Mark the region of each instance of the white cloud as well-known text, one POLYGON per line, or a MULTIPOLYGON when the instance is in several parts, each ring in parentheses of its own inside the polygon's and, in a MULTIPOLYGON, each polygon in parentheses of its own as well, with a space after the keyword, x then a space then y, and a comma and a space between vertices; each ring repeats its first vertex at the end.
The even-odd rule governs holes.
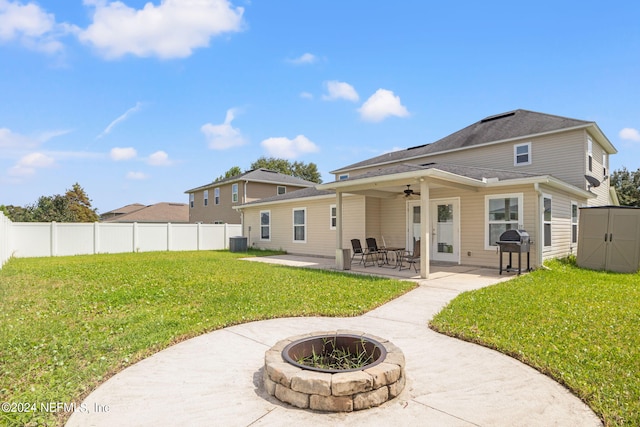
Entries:
POLYGON ((8 174, 11 176, 29 176, 35 174, 37 169, 51 167, 55 165, 55 159, 45 154, 38 152, 33 152, 21 158, 16 165, 9 169, 8 174))
POLYGON ((298 135, 292 140, 285 137, 274 137, 264 140, 261 144, 267 152, 269 156, 288 159, 293 159, 303 154, 315 152, 319 151, 319 147, 303 135, 298 135))
POLYGON ((13 132, 7 128, 0 128, 0 148, 32 148, 37 145, 36 141, 30 138, 13 132))
POLYGON ((133 180, 144 180, 149 178, 150 177, 146 174, 142 172, 138 172, 130 171, 132 172, 128 172, 126 176, 126 179, 133 180))
POLYGON ((292 59, 288 59, 287 62, 297 65, 301 65, 310 64, 317 62, 318 58, 314 55, 310 53, 304 53, 304 54, 297 58, 292 59))
POLYGON ((129 160, 137 156, 137 152, 134 148, 130 147, 123 148, 117 147, 113 147, 110 152, 110 156, 112 160, 117 161, 129 160))
POLYGON ((123 114, 118 117, 114 120, 105 128, 101 134, 96 137, 99 139, 109 134, 116 125, 121 122, 127 119, 131 115, 136 112, 139 111, 142 106, 141 102, 137 102, 135 106, 129 109, 123 114))
POLYGON ((381 121, 390 116, 405 117, 409 115, 408 110, 402 105, 399 97, 395 96, 393 92, 385 89, 378 89, 358 110, 360 113, 362 119, 366 121, 377 122, 381 121))
POLYGON ((636 142, 640 142, 640 133, 637 129, 631 128, 623 128, 619 133, 619 137, 624 140, 628 140, 636 142))
POLYGON ((22 3, 5 0, 0 0, 0 42, 8 42, 16 40, 25 46, 31 49, 52 54, 60 51, 64 48, 62 44, 58 39, 62 34, 72 31, 73 27, 66 24, 57 24, 54 15, 46 12, 35 3, 22 4, 22 3))
POLYGON ((162 151, 158 151, 150 155, 147 161, 149 165, 156 166, 168 166, 172 164, 173 162, 169 159, 169 155, 166 152, 162 151))
POLYGON ((243 145, 247 142, 245 139, 237 128, 233 128, 231 124, 235 117, 236 109, 229 109, 226 113, 225 121, 221 124, 215 125, 208 123, 202 126, 201 130, 205 135, 208 141, 208 145, 210 149, 218 150, 222 150, 243 145))
POLYGON ((301 92, 300 95, 301 98, 306 99, 312 99, 314 98, 313 94, 312 94, 308 92, 301 92))
POLYGON ((349 84, 345 82, 333 81, 324 82, 328 92, 329 93, 322 96, 322 99, 327 100, 334 100, 343 99, 355 102, 359 101, 359 96, 354 87, 349 84))
POLYGON ((242 29, 242 16, 244 11, 242 7, 233 7, 228 0, 162 0, 158 6, 149 1, 139 10, 129 7, 120 1, 108 2, 104 0, 85 0, 85 4, 95 7, 93 22, 87 29, 80 32, 79 37, 81 41, 92 45, 108 59, 118 58, 128 54, 143 57, 155 56, 164 59, 189 57, 195 48, 206 47, 213 36, 228 32, 236 32, 242 29))

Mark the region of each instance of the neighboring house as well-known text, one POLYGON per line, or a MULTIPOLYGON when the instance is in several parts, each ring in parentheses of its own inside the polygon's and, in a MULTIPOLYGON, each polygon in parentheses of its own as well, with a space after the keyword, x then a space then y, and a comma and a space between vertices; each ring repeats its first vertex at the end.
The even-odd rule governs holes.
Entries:
POLYGON ((185 191, 189 196, 189 222, 241 224, 241 213, 234 209, 236 206, 267 197, 286 194, 292 191, 304 188, 313 187, 316 183, 263 168, 253 170, 228 178, 185 191))
POLYGON ((618 204, 615 192, 609 184, 609 155, 618 152, 595 123, 523 110, 516 110, 486 118, 435 142, 377 156, 333 171, 336 181, 307 189, 242 205, 244 235, 249 237, 251 247, 283 249, 291 253, 336 257, 337 266, 343 266, 343 248, 351 248, 350 239, 373 237, 389 246, 412 248, 414 239, 421 241, 421 277, 429 277, 429 260, 471 265, 497 267, 499 262, 497 240, 507 229, 525 229, 531 237, 531 266, 539 266, 546 259, 576 253, 579 207, 618 204))
POLYGON ((131 223, 135 222, 142 223, 189 223, 189 209, 187 204, 162 202, 150 205, 135 204, 127 205, 121 208, 104 213, 100 217, 102 222, 125 223, 131 223))

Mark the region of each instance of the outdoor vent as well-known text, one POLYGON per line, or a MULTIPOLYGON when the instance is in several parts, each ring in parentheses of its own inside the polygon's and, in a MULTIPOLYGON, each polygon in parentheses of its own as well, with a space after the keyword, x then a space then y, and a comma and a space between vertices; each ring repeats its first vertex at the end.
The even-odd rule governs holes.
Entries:
POLYGON ((481 123, 484 123, 492 121, 497 120, 508 117, 514 116, 515 114, 515 112, 508 112, 510 113, 506 113, 493 116, 490 116, 486 118, 481 120, 481 123))

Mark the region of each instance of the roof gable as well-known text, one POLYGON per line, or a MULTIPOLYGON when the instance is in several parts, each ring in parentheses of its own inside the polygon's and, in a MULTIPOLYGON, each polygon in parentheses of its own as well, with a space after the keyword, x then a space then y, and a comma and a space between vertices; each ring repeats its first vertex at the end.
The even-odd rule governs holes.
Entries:
POLYGON ((290 185, 302 187, 310 187, 315 185, 316 183, 296 177, 267 169, 263 168, 254 169, 235 176, 216 181, 185 191, 185 193, 189 193, 209 188, 221 186, 240 181, 260 182, 281 185, 290 185))

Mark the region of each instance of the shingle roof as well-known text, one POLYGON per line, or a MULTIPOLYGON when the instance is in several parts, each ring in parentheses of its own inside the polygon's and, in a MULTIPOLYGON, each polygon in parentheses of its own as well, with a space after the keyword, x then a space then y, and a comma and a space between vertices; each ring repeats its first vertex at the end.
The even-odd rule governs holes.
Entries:
POLYGON ((325 196, 330 195, 335 195, 335 192, 332 190, 319 190, 314 187, 310 187, 288 192, 284 194, 268 197, 257 200, 247 203, 241 206, 253 205, 261 203, 279 202, 283 201, 313 197, 325 196))
POLYGON ((232 183, 238 181, 244 181, 261 182, 285 185, 292 185, 304 187, 310 187, 315 185, 316 183, 296 177, 278 172, 262 168, 258 169, 254 169, 232 177, 213 182, 185 191, 185 193, 193 192, 221 185, 232 183))
POLYGON ((130 213, 143 208, 147 205, 144 205, 139 203, 135 203, 133 204, 126 205, 124 206, 104 213, 101 215, 107 215, 111 214, 116 215, 120 215, 130 213))
POLYGON ((189 208, 188 204, 163 202, 146 206, 129 213, 115 216, 104 220, 103 222, 125 222, 129 223, 134 222, 159 223, 171 222, 174 223, 189 223, 189 208))
POLYGON ((517 138, 530 136, 579 127, 583 127, 596 124, 592 122, 518 109, 513 111, 487 117, 469 126, 430 144, 421 145, 403 150, 391 152, 344 167, 331 173, 337 173, 342 171, 403 160, 485 144, 517 138))

